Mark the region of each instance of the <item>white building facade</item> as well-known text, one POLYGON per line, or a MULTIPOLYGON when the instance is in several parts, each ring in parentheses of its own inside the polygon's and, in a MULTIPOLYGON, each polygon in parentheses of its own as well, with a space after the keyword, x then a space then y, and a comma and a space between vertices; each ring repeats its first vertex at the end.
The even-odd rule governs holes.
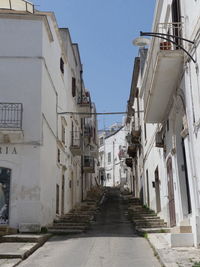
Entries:
MULTIPOLYGON (((139 105, 133 108, 139 108, 141 132, 141 144, 143 163, 142 168, 138 170, 139 174, 137 179, 143 192, 142 199, 148 206, 156 211, 168 224, 172 228, 172 232, 183 234, 188 234, 188 240, 192 238, 194 246, 199 246, 200 242, 200 181, 198 160, 200 144, 199 131, 200 97, 199 99, 199 63, 200 59, 199 52, 199 17, 200 7, 198 1, 189 1, 168 0, 164 1, 157 1, 156 6, 152 32, 163 34, 168 34, 169 41, 157 37, 152 39, 143 65, 143 53, 145 49, 140 49, 139 59, 140 69, 135 87, 138 91, 137 97, 139 105), (188 40, 195 41, 195 46, 190 42, 185 41, 180 38, 184 38, 188 40), (182 46, 188 53, 182 50, 182 46)), ((137 155, 137 161, 140 159, 137 155)))
POLYGON ((0 67, 1 86, 0 121, 0 182, 1 188, 0 217, 0 224, 16 228, 24 224, 36 224, 40 228, 52 223, 54 218, 67 212, 81 202, 86 194, 83 184, 83 163, 84 153, 83 132, 86 117, 90 117, 91 103, 89 92, 85 89, 82 76, 83 71, 77 44, 72 43, 68 29, 59 29, 53 13, 35 11, 34 6, 24 1, 12 1, 0 3, 0 31, 2 38, 0 56, 1 60, 0 67), (81 116, 79 112, 88 112, 85 116, 81 116))

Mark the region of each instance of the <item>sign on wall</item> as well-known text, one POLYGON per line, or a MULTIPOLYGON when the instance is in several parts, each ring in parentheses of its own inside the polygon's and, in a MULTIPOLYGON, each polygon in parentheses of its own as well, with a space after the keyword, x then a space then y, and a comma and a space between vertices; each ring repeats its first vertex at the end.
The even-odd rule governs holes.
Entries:
POLYGON ((4 224, 8 224, 9 214, 9 208, 10 190, 10 184, 11 170, 7 168, 0 167, 0 225, 4 224))

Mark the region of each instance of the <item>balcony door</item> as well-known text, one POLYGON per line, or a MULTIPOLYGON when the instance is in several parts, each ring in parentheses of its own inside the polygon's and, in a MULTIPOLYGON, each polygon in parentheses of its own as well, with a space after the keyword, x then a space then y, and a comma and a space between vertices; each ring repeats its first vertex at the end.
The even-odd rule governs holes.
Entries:
POLYGON ((10 191, 10 184, 11 170, 7 168, 0 167, 0 225, 4 225, 8 224, 9 220, 9 209, 10 191))
MULTIPOLYGON (((180 22, 181 24, 181 11, 180 0, 173 0, 172 3, 172 17, 173 31, 173 35, 181 37, 182 36, 181 27, 180 22)), ((176 38, 174 38, 174 40, 178 46, 179 45, 183 44, 182 43, 182 41, 180 39, 176 38)), ((179 48, 177 45, 176 49, 180 49, 179 48)))
POLYGON ((172 22, 181 22, 181 11, 180 0, 173 0, 172 3, 172 22))

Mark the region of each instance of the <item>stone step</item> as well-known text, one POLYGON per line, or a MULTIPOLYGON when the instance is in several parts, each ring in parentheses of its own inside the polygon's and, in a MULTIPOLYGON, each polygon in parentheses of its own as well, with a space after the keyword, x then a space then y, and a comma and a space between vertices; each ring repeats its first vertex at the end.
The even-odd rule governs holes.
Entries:
POLYGON ((0 237, 0 242, 18 242, 27 243, 25 242, 34 243, 38 243, 42 244, 46 242, 51 236, 52 235, 46 234, 15 234, 11 235, 7 235, 0 237))
POLYGON ((79 226, 85 226, 90 225, 88 223, 78 222, 71 222, 67 221, 63 222, 59 220, 54 220, 54 225, 58 225, 56 224, 60 225, 64 225, 79 226))
POLYGON ((148 233, 170 233, 170 231, 171 229, 167 227, 153 228, 148 228, 136 227, 136 231, 141 234, 148 233))
POLYGON ((66 214, 60 217, 61 219, 66 218, 72 218, 70 217, 81 218, 79 219, 84 218, 89 218, 92 216, 88 214, 76 213, 69 213, 67 214, 66 214))
POLYGON ((66 235, 70 234, 68 235, 73 234, 80 234, 84 232, 83 230, 77 229, 60 229, 54 228, 50 228, 49 227, 48 232, 54 234, 59 234, 57 235, 62 234, 66 234, 66 235))
POLYGON ((10 226, 5 225, 1 225, 0 228, 0 236, 3 236, 9 234, 16 234, 17 233, 17 229, 9 227, 10 226))
POLYGON ((131 218, 135 220, 155 220, 160 219, 160 217, 154 216, 132 216, 131 218))
POLYGON ((130 207, 129 209, 128 207, 128 211, 133 212, 138 212, 136 213, 141 212, 156 213, 154 211, 143 208, 141 208, 135 209, 130 207))
POLYGON ((142 218, 149 217, 157 217, 157 215, 153 213, 152 214, 146 213, 138 214, 132 213, 134 214, 129 214, 129 216, 131 216, 133 218, 137 218, 138 217, 142 218))
POLYGON ((132 219, 132 222, 139 224, 142 223, 147 223, 154 224, 158 223, 159 224, 160 223, 165 224, 164 220, 159 219, 157 220, 142 220, 144 219, 138 220, 132 219))
POLYGON ((52 226, 47 228, 49 229, 47 230, 52 229, 67 229, 71 230, 69 229, 74 230, 83 230, 87 229, 87 226, 76 226, 72 225, 74 226, 66 225, 61 225, 55 224, 52 226))
POLYGON ((143 228, 158 228, 165 227, 168 225, 164 224, 149 224, 147 223, 143 224, 145 223, 142 223, 138 224, 134 224, 137 226, 143 228))
POLYGON ((35 243, 11 242, 7 242, 3 243, 0 243, 0 259, 25 259, 41 246, 39 243, 35 243))

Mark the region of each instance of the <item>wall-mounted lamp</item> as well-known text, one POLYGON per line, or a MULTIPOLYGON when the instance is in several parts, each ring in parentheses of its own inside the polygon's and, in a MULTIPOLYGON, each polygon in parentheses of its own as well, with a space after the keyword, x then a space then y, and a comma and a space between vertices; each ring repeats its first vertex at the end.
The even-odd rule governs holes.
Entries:
POLYGON ((138 37, 133 40, 133 44, 137 46, 142 47, 146 46, 150 44, 150 40, 148 39, 143 37, 143 36, 147 36, 151 37, 158 38, 165 40, 173 44, 178 48, 184 51, 190 58, 195 64, 196 62, 196 61, 192 56, 183 46, 179 44, 176 40, 179 40, 187 42, 194 45, 195 43, 195 42, 179 36, 168 34, 156 32, 144 32, 140 31, 140 37, 138 37), (171 38, 175 39, 173 40, 169 39, 171 38))

